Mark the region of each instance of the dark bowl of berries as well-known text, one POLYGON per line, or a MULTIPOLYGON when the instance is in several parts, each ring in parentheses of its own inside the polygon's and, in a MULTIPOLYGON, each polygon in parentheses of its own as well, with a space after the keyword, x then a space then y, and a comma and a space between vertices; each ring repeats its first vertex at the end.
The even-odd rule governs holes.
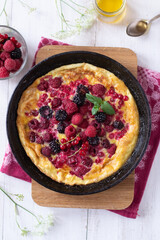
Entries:
POLYGON ((0 80, 5 80, 13 77, 17 75, 24 67, 27 61, 28 52, 27 51, 27 46, 25 41, 21 34, 16 30, 10 27, 4 25, 0 25, 0 80))

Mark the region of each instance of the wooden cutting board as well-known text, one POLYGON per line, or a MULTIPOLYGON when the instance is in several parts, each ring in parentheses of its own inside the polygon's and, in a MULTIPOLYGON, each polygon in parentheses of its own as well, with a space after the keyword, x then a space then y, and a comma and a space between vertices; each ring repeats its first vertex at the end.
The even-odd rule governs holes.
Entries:
MULTIPOLYGON (((118 210, 126 208, 131 204, 134 196, 134 172, 132 172, 126 179, 119 184, 114 187, 103 192, 84 196, 76 196, 63 194, 55 192, 44 187, 39 184, 32 179, 32 197, 35 202, 39 205, 49 207, 55 207, 78 208, 103 209, 118 210)), ((65 46, 53 45, 49 45, 41 48, 38 52, 36 58, 36 64, 45 59, 55 54, 69 51, 73 51, 82 50, 96 52, 110 57, 114 59, 119 62, 131 71, 134 76, 137 77, 137 58, 135 53, 129 49, 125 48, 92 47, 74 46, 65 46)))

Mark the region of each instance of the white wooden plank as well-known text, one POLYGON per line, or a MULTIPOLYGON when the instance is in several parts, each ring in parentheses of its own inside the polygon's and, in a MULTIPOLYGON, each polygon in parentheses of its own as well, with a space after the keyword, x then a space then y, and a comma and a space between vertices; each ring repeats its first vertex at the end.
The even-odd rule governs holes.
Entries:
MULTIPOLYGON (((52 230, 46 238, 41 238, 49 240, 54 238, 60 240, 60 239, 83 240, 87 238, 89 240, 101 240, 105 239, 120 240, 136 239, 139 240, 159 240, 160 235, 159 220, 160 204, 159 206, 160 189, 159 184, 160 180, 159 169, 159 161, 160 149, 159 149, 151 171, 147 186, 140 206, 139 212, 140 216, 135 220, 127 219, 110 212, 103 210, 89 210, 89 216, 87 220, 87 210, 73 209, 59 209, 43 208, 38 206, 32 201, 31 196, 30 184, 4 175, 0 173, 0 185, 4 187, 10 192, 21 193, 25 195, 24 205, 35 212, 42 213, 54 213, 56 220, 55 225, 52 230)), ((159 7, 159 0, 148 1, 142 0, 131 0, 127 2, 127 14, 125 19, 119 25, 111 25, 102 23, 98 21, 91 29, 83 32, 79 35, 68 38, 64 42, 77 45, 87 45, 128 47, 135 51, 138 56, 138 63, 143 66, 160 71, 159 62, 159 48, 160 36, 158 31, 159 25, 159 20, 153 24, 148 35, 138 38, 130 38, 125 33, 126 26, 132 19, 140 17, 149 18, 157 14, 159 7)), ((32 64, 33 58, 33 54, 36 50, 39 41, 41 36, 51 37, 54 32, 58 31, 60 22, 58 20, 54 0, 42 1, 37 0, 33 1, 24 1, 30 5, 37 8, 36 12, 29 15, 27 10, 21 5, 19 1, 14 1, 8 0, 9 20, 10 24, 22 33, 27 42, 29 53, 29 59, 26 67, 22 73, 17 77, 8 81, 0 82, 0 97, 1 101, 0 106, 0 132, 1 136, 0 141, 0 165, 5 151, 7 140, 5 126, 5 117, 7 109, 8 100, 20 79, 28 70, 32 64), (10 13, 11 7, 13 12, 10 13)), ((4 240, 13 239, 19 240, 23 239, 20 235, 14 221, 14 213, 12 204, 0 193, 0 239, 4 240)), ((24 224, 32 223, 30 216, 22 213, 24 224)), ((29 237, 31 240, 36 238, 29 237)), ((2 24, 4 20, 0 19, 2 24)), ((70 11, 66 10, 69 15, 70 11)))

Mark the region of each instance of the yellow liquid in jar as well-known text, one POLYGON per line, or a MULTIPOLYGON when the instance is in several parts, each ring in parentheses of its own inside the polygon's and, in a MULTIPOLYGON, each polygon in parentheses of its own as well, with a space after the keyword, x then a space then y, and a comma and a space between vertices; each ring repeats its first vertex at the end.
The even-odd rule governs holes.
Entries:
POLYGON ((121 7, 123 3, 123 0, 96 0, 98 6, 102 11, 107 12, 113 12, 118 11, 121 7))

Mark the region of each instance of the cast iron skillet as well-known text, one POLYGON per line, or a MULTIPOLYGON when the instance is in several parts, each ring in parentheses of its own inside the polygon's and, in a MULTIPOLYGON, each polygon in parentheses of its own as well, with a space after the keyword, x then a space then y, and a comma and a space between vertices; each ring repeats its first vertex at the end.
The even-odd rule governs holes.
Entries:
POLYGON ((114 186, 119 183, 129 175, 135 168, 138 164, 142 158, 146 149, 149 140, 150 134, 151 124, 150 111, 148 102, 143 90, 138 82, 132 74, 123 66, 119 63, 112 59, 103 55, 94 52, 82 51, 74 51, 70 52, 67 52, 55 55, 41 62, 32 68, 22 79, 15 90, 10 101, 7 117, 7 131, 10 145, 14 155, 18 162, 24 170, 29 176, 40 184, 50 189, 61 193, 75 195, 84 195, 91 194, 103 191, 108 189, 114 186), (34 165, 30 159, 26 154, 21 144, 18 133, 16 123, 18 103, 24 90, 31 84, 39 77, 58 67, 65 65, 76 63, 81 63, 79 62, 84 62, 89 63, 102 68, 106 69, 113 73, 122 80, 130 90, 137 104, 139 112, 140 120, 140 130, 137 144, 131 156, 127 161, 123 167, 111 176, 97 183, 90 184, 86 185, 77 185, 71 186, 56 182, 51 179, 45 175, 34 165))

